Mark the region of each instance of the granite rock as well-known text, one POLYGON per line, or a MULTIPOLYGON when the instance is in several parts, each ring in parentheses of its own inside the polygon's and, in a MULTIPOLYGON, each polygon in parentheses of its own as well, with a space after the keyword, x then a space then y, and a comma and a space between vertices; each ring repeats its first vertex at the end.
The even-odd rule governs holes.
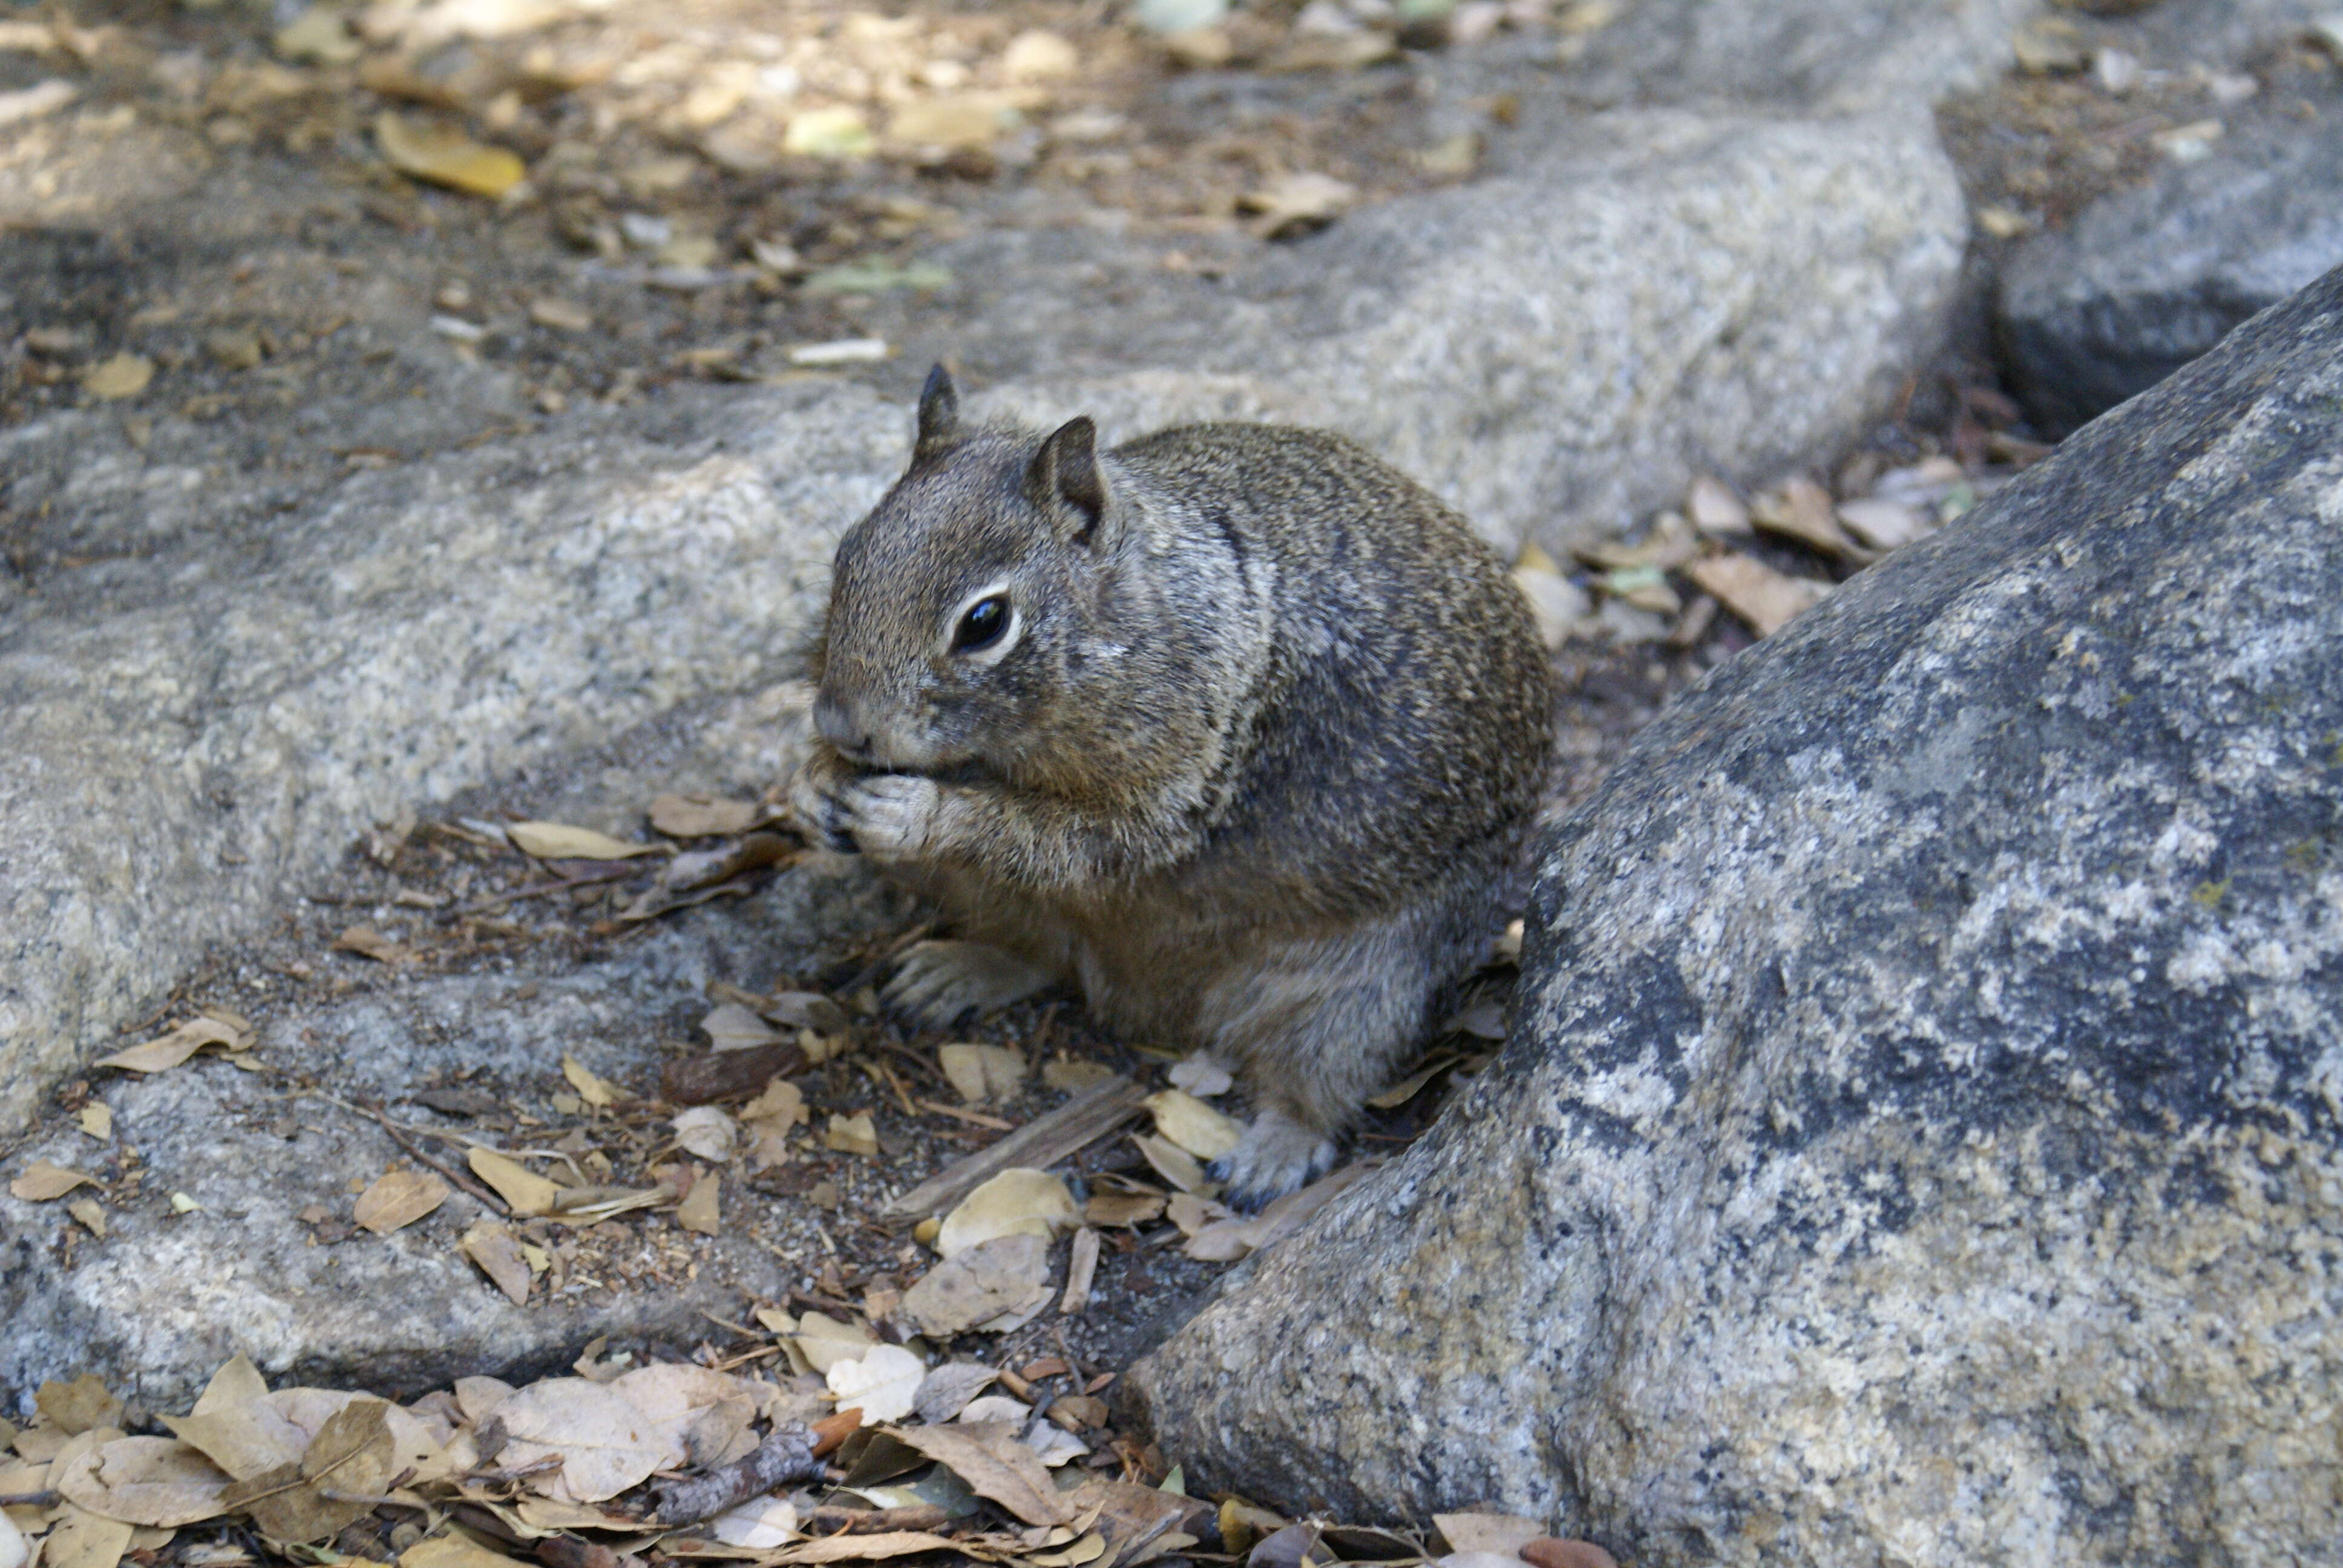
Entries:
POLYGON ((2071 442, 1956 528, 1896 556, 1715 677, 1641 734, 1602 789, 1543 846, 1513 1039, 1431 1135, 1243 1273, 1126 1381, 1196 1487, 1235 1485, 1279 1507, 1412 1517, 1491 1499, 1646 1565, 2315 1561, 2338 1539, 2343 1377, 2343 271, 2335 272, 2071 442))
POLYGON ((2329 86, 2316 101, 2288 93, 2287 104, 2249 105, 2199 162, 2169 166, 2147 185, 2100 199, 2066 227, 2033 236, 2014 249, 1999 282, 1996 327, 2013 380, 2030 414, 2048 431, 2061 434, 2140 392, 2210 348, 2241 322, 2288 297, 2343 261, 2343 94, 2329 86))

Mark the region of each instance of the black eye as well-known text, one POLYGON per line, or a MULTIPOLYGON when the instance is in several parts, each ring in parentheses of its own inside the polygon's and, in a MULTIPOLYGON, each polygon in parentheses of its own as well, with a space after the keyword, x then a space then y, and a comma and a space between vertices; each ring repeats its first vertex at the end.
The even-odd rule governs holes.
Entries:
POLYGON ((955 652, 980 650, 996 643, 1005 632, 1010 623, 1009 603, 1004 596, 995 595, 980 600, 965 612, 954 630, 950 649, 955 652))

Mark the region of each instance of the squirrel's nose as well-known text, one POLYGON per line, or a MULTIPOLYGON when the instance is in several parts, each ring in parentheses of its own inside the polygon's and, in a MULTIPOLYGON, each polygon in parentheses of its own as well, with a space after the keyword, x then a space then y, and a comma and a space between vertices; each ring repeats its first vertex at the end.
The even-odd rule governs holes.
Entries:
POLYGON ((843 754, 858 758, 868 751, 871 737, 847 705, 830 693, 824 692, 818 696, 814 707, 814 717, 817 729, 824 739, 843 754))

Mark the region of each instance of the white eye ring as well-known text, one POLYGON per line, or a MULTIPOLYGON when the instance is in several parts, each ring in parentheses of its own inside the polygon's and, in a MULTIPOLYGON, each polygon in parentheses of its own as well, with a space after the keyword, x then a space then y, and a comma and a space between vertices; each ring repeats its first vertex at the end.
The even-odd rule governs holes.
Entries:
POLYGON ((941 639, 944 655, 981 667, 996 663, 1015 647, 1022 633, 1022 616, 1014 599, 1008 595, 1006 582, 995 582, 970 593, 956 607, 945 622, 941 639), (956 647, 960 628, 967 616, 985 600, 998 597, 1007 604, 1007 623, 993 639, 979 648, 956 647))

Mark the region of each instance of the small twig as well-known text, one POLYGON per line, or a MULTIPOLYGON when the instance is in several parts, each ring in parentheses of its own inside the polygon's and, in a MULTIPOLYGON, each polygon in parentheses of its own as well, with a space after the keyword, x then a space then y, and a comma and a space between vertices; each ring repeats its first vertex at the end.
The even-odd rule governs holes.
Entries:
POLYGON ((998 1117, 963 1108, 953 1107, 935 1101, 922 1100, 915 1102, 919 1111, 943 1116, 989 1129, 1006 1132, 1014 1131, 1016 1124, 998 1117))
POLYGON ((893 941, 875 960, 846 983, 830 989, 833 995, 850 998, 876 976, 889 963, 910 946, 928 936, 933 929, 933 922, 923 922, 893 941))
POLYGON ((586 886, 622 880, 649 868, 637 867, 629 860, 591 872, 528 886, 493 895, 449 911, 452 916, 487 914, 498 912, 512 902, 586 886))
POLYGON ((778 1426, 749 1456, 697 1478, 661 1488, 661 1501, 654 1517, 661 1527, 671 1528, 696 1523, 727 1512, 739 1503, 791 1483, 819 1477, 826 1468, 813 1454, 816 1435, 801 1423, 790 1422, 778 1426))
POLYGON ((460 1478, 463 1482, 485 1484, 502 1484, 518 1481, 562 1468, 565 1462, 563 1454, 553 1453, 518 1466, 501 1470, 475 1470, 468 1473, 460 1478))
POLYGON ((841 1533, 857 1534, 900 1531, 935 1532, 947 1524, 949 1516, 940 1505, 921 1504, 876 1509, 857 1509, 824 1504, 811 1509, 808 1523, 811 1527, 830 1532, 842 1524, 841 1533))
POLYGON ((55 1489, 26 1493, 0 1494, 0 1508, 23 1506, 35 1507, 53 1507, 61 1501, 61 1493, 55 1489))

